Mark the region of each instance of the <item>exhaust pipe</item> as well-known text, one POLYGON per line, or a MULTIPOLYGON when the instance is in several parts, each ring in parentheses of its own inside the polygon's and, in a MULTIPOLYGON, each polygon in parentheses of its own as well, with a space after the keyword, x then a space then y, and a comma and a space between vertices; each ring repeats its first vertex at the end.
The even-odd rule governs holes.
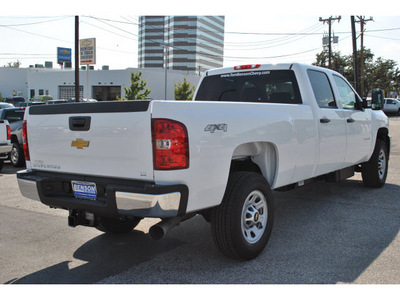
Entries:
POLYGON ((174 217, 174 218, 165 219, 154 225, 149 229, 149 233, 150 237, 154 240, 159 240, 163 238, 167 233, 170 229, 180 224, 182 218, 178 217, 174 217))

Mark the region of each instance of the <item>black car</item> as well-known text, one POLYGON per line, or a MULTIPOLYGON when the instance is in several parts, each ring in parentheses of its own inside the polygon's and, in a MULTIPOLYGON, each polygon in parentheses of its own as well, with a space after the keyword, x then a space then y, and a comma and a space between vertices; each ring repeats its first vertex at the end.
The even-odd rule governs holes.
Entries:
POLYGON ((25 166, 25 161, 23 148, 22 133, 22 126, 24 117, 25 109, 23 108, 13 107, 11 108, 6 108, 0 109, 0 120, 8 120, 9 124, 10 124, 12 149, 10 155, 10 160, 13 165, 17 167, 25 166))

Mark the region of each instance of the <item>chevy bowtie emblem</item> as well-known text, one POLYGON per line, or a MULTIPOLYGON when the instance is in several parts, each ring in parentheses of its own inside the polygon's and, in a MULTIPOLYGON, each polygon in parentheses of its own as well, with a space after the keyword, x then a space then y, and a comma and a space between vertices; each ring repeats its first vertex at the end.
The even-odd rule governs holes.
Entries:
POLYGON ((73 141, 72 140, 71 147, 77 147, 77 149, 84 149, 84 147, 88 147, 90 142, 91 141, 84 141, 83 139, 79 138, 77 139, 73 141))

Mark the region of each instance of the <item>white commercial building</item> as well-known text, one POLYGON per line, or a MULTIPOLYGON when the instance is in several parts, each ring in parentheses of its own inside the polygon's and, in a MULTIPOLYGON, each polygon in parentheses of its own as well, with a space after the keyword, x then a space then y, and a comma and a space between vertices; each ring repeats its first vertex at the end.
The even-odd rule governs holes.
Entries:
MULTIPOLYGON (((168 70, 167 75, 164 69, 145 69, 129 68, 124 70, 80 70, 79 74, 80 90, 80 94, 82 98, 87 98, 96 99, 100 101, 113 100, 125 96, 124 86, 129 88, 131 84, 131 72, 142 72, 141 79, 147 82, 146 88, 152 89, 148 97, 157 100, 174 100, 174 93, 175 83, 183 82, 185 76, 192 85, 197 86, 200 77, 195 75, 188 75, 181 71, 173 70, 168 70)), ((36 95, 50 95, 55 99, 66 99, 75 97, 75 73, 73 69, 30 68, 0 68, 0 92, 3 98, 15 96, 21 96, 28 100, 32 98, 36 95)))

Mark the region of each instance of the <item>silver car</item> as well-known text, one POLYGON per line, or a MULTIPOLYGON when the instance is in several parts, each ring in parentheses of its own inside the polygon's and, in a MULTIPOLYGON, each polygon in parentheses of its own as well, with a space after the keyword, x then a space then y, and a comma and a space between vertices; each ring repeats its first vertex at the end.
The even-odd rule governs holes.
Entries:
POLYGON ((400 102, 398 99, 390 98, 385 98, 384 101, 385 99, 384 109, 383 109, 385 113, 396 113, 400 115, 400 102))

